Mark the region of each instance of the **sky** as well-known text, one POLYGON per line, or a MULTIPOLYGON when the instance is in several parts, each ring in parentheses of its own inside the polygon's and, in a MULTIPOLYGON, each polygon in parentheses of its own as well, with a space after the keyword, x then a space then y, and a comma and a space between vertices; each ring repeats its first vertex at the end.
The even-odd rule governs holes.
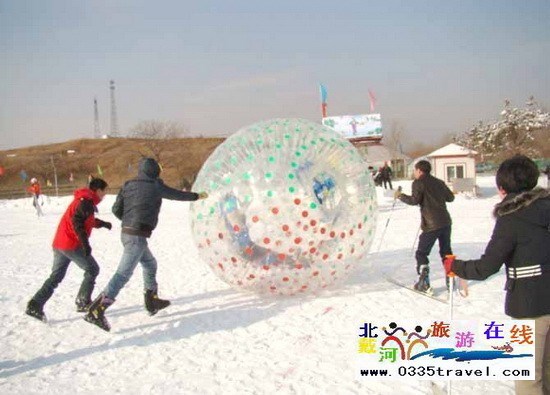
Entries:
POLYGON ((377 95, 376 112, 381 112, 385 135, 398 127, 403 129, 408 144, 437 142, 444 134, 464 132, 480 120, 496 120, 505 99, 520 107, 532 94, 544 108, 550 107, 550 1, 540 0, 526 2, 508 1, 322 1, 169 1, 101 0, 84 2, 32 0, 0 0, 0 150, 94 136, 94 97, 97 97, 101 133, 110 133, 110 80, 114 80, 119 132, 123 135, 143 120, 178 122, 193 135, 213 136, 228 135, 245 126, 266 119, 299 117, 321 122, 319 83, 326 85, 329 116, 369 113, 369 88, 377 95))

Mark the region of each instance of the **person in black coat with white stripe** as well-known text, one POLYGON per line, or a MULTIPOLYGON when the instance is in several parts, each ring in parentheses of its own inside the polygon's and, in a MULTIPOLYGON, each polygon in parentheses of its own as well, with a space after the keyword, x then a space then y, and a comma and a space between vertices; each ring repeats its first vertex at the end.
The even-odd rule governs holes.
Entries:
POLYGON ((534 319, 536 328, 535 339, 536 355, 535 381, 516 381, 516 393, 521 394, 550 394, 550 191, 537 186, 539 171, 535 163, 526 156, 519 155, 502 162, 496 174, 496 185, 503 200, 495 206, 494 213, 496 221, 491 239, 480 259, 471 260, 460 260, 450 257, 445 260, 445 270, 465 279, 483 280, 498 272, 504 263, 506 267, 506 290, 505 313, 515 319, 534 319))

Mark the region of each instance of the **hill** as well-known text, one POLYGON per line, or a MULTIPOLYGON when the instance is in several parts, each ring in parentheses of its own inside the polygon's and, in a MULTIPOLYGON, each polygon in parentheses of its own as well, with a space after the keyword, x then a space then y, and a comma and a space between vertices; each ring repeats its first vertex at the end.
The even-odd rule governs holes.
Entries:
POLYGON ((58 186, 60 195, 71 193, 74 188, 85 185, 90 174, 103 177, 109 184, 109 193, 116 193, 125 180, 137 175, 137 163, 142 156, 155 157, 161 164, 163 168, 162 178, 168 185, 180 188, 184 186, 184 180, 192 181, 209 155, 225 139, 221 138, 177 138, 164 140, 132 138, 110 138, 108 139, 82 139, 47 145, 36 146, 0 151, 0 166, 4 169, 4 173, 0 178, 0 198, 23 197, 30 178, 36 177, 42 185, 45 194, 55 194, 55 173, 57 173, 58 186), (23 170, 28 175, 25 182, 22 177, 23 170), (73 182, 69 181, 72 173, 73 182))

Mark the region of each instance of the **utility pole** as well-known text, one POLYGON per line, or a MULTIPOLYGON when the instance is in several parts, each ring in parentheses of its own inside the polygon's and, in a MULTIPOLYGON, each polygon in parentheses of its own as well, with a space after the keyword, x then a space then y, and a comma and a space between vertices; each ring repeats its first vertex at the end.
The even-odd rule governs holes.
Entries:
POLYGON ((117 115, 115 97, 115 84, 114 80, 110 80, 110 87, 111 109, 111 120, 110 118, 111 123, 110 127, 111 127, 110 133, 111 137, 117 137, 118 135, 118 130, 117 115))
POLYGON ((51 158, 51 162, 54 172, 54 182, 56 193, 56 197, 60 196, 59 195, 58 188, 58 180, 57 176, 56 167, 54 162, 53 155, 51 155, 50 160, 51 158))
POLYGON ((99 139, 101 136, 99 124, 98 108, 97 104, 97 100, 94 96, 94 137, 95 139, 99 139))

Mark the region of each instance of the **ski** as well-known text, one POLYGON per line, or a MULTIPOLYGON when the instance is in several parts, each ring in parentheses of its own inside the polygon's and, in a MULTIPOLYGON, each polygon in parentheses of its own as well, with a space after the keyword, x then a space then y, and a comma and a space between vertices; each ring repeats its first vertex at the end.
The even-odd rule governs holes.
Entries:
POLYGON ((441 303, 448 304, 448 300, 447 299, 443 299, 435 295, 431 295, 417 290, 412 286, 406 285, 398 281, 391 278, 386 278, 386 281, 398 286, 404 288, 413 292, 437 301, 441 303))
MULTIPOLYGON (((443 303, 448 304, 448 300, 437 296, 432 294, 432 295, 416 290, 413 286, 409 286, 402 283, 389 277, 385 279, 389 282, 419 294, 436 300, 443 303)), ((461 297, 465 298, 469 296, 468 284, 467 280, 458 277, 458 281, 455 284, 459 286, 455 290, 461 297)))

